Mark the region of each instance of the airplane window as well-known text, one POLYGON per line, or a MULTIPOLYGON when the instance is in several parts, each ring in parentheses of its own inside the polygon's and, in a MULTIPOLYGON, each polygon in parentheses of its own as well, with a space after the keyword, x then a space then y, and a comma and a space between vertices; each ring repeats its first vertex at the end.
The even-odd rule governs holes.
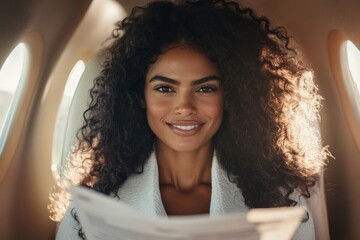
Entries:
MULTIPOLYGON (((11 104, 17 91, 17 87, 18 87, 23 70, 25 54, 26 54, 26 48, 24 43, 19 43, 10 54, 1 68, 0 73, 0 132, 1 140, 5 127, 6 119, 11 117, 10 111, 11 109, 11 104)), ((4 143, 2 140, 0 143, 0 148, 4 143)))
POLYGON ((82 75, 85 69, 85 65, 84 61, 80 60, 74 65, 68 77, 65 87, 63 95, 58 112, 57 117, 54 137, 53 144, 53 159, 51 168, 56 178, 59 172, 59 167, 61 163, 61 158, 64 141, 66 124, 66 120, 69 112, 69 108, 74 94, 77 86, 82 75))
POLYGON ((358 48, 350 41, 346 41, 346 51, 348 63, 348 65, 351 75, 352 80, 351 84, 351 88, 348 90, 352 90, 353 100, 355 101, 355 105, 358 113, 360 114, 360 52, 358 48))
POLYGON ((360 135, 358 134, 360 131, 360 51, 356 46, 349 38, 346 34, 339 30, 333 30, 329 33, 328 40, 328 47, 330 64, 336 89, 342 105, 345 119, 357 148, 360 150, 360 135))

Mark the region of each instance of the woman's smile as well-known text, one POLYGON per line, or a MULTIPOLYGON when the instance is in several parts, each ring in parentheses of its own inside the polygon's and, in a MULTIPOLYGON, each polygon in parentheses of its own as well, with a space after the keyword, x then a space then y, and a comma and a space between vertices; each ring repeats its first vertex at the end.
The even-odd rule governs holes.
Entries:
POLYGON ((205 123, 201 122, 193 121, 182 121, 184 122, 180 122, 166 123, 172 131, 176 134, 180 136, 192 136, 198 133, 201 129, 205 123))

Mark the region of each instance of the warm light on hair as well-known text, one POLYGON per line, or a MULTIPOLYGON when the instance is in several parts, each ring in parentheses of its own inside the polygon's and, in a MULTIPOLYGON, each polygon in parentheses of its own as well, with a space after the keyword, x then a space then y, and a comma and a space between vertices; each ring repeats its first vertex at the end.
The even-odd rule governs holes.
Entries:
POLYGON ((279 105, 281 106, 277 113, 277 122, 286 122, 286 128, 279 131, 283 131, 277 141, 277 145, 283 151, 286 156, 288 166, 296 164, 304 175, 310 175, 317 174, 322 171, 326 158, 331 155, 327 147, 322 147, 319 125, 320 118, 319 113, 321 106, 322 97, 317 93, 318 89, 314 81, 314 75, 311 70, 303 71, 299 73, 295 74, 284 68, 276 68, 282 65, 282 61, 281 57, 274 54, 271 50, 264 48, 261 55, 262 59, 265 63, 263 67, 265 71, 280 77, 279 81, 274 81, 272 88, 272 94, 271 99, 274 103, 274 106, 279 105), (299 153, 294 155, 294 149, 299 153), (279 95, 278 90, 282 93, 279 95))
MULTIPOLYGON (((56 176, 57 184, 52 190, 49 197, 51 202, 48 206, 50 213, 50 218, 54 221, 58 222, 61 221, 70 202, 71 198, 69 191, 70 186, 75 185, 79 185, 82 180, 88 175, 92 166, 93 162, 91 159, 92 155, 92 151, 78 150, 73 149, 67 160, 67 164, 64 168, 60 170, 59 174, 56 176)), ((88 182, 88 186, 92 186, 93 182, 88 182)))

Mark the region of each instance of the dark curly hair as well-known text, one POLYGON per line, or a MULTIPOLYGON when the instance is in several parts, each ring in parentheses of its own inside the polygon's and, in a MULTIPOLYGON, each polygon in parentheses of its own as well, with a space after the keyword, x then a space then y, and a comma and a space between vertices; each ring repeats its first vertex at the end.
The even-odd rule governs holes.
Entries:
MULTIPOLYGON (((267 18, 256 16, 251 9, 239 7, 238 2, 219 0, 196 1, 186 0, 175 3, 168 1, 158 1, 150 3, 144 7, 135 7, 129 16, 119 23, 113 33, 115 40, 107 52, 109 56, 105 62, 102 72, 94 81, 94 87, 90 90, 91 102, 84 114, 85 123, 78 133, 79 143, 72 154, 80 157, 71 158, 64 178, 72 178, 69 173, 75 166, 78 178, 75 183, 86 186, 102 193, 115 195, 130 174, 139 174, 154 148, 155 137, 147 123, 146 110, 142 107, 144 94, 144 79, 150 65, 156 61, 159 56, 171 48, 181 45, 186 45, 205 55, 218 67, 222 80, 224 92, 224 114, 222 124, 213 140, 221 165, 227 172, 231 181, 235 182, 242 192, 247 206, 251 208, 264 207, 293 206, 297 203, 288 196, 296 189, 304 196, 309 198, 311 194, 309 190, 317 181, 327 155, 327 149, 323 148, 314 125, 317 121, 321 98, 317 93, 317 88, 313 81, 312 71, 303 64, 284 28, 272 28, 267 18)), ((53 200, 59 199, 53 195, 53 200)))

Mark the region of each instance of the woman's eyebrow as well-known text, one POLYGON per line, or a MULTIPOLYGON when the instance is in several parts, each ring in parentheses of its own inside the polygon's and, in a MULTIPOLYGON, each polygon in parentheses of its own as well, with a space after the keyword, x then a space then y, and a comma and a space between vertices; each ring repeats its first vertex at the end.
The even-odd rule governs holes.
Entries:
MULTIPOLYGON (((149 82, 158 81, 160 81, 176 85, 180 85, 180 81, 174 79, 159 75, 155 75, 155 76, 151 78, 149 82)), ((210 81, 214 80, 221 81, 220 77, 219 77, 215 75, 210 75, 212 76, 209 76, 192 81, 191 84, 193 86, 197 85, 210 81)))
POLYGON ((160 81, 176 85, 180 85, 180 82, 174 79, 173 79, 159 75, 156 75, 149 80, 150 83, 154 81, 160 81))
POLYGON ((216 80, 221 82, 221 81, 220 77, 219 77, 215 75, 210 75, 212 76, 208 76, 197 80, 195 80, 190 84, 193 86, 201 84, 209 81, 216 80))

